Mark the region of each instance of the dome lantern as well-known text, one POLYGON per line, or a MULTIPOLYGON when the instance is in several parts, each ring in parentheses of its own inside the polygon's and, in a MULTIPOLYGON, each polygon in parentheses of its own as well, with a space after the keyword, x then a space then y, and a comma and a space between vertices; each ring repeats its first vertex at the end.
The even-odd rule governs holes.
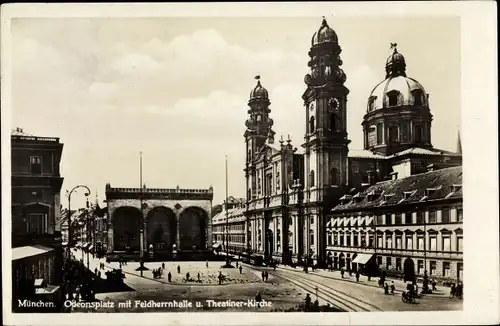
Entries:
POLYGON ((268 99, 268 92, 261 84, 260 80, 260 76, 256 76, 255 79, 257 79, 257 84, 254 89, 250 92, 250 100, 255 99, 268 99))
POLYGON ((388 58, 386 64, 386 78, 402 76, 406 77, 406 65, 404 56, 397 51, 397 43, 391 43, 391 48, 393 52, 388 58))
POLYGON ((338 43, 338 38, 336 33, 333 29, 329 27, 325 17, 323 17, 323 20, 321 25, 318 31, 314 33, 313 37, 312 38, 311 45, 314 46, 318 44, 327 43, 338 43))

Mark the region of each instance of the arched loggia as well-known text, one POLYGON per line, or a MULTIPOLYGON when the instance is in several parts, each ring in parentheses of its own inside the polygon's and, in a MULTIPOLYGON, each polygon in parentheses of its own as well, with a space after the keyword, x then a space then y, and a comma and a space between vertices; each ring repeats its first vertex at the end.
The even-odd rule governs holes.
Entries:
POLYGON ((176 214, 171 209, 161 206, 154 208, 148 212, 146 217, 147 223, 147 240, 148 246, 152 245, 155 250, 165 250, 169 251, 172 250, 173 246, 176 242, 177 224, 176 214))
POLYGON ((116 251, 140 251, 140 232, 142 221, 142 215, 140 210, 134 207, 124 206, 116 209, 113 214, 112 219, 114 227, 113 239, 114 249, 116 251))
POLYGON ((206 249, 206 229, 205 225, 208 218, 208 215, 206 211, 198 207, 188 207, 182 211, 179 218, 180 240, 180 248, 183 250, 194 250, 206 249))

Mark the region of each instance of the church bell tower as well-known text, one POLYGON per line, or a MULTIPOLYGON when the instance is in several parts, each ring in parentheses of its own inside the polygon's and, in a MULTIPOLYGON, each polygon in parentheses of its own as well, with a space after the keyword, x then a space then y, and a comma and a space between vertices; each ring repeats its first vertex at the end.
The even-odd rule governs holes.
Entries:
POLYGON ((245 123, 247 129, 244 135, 246 143, 246 168, 245 168, 247 196, 247 202, 251 201, 257 195, 257 179, 255 165, 255 159, 260 150, 265 146, 266 142, 273 143, 275 133, 272 129, 274 122, 269 116, 271 111, 269 107, 270 105, 268 91, 261 85, 260 76, 256 76, 257 84, 251 91, 248 104, 249 108, 248 112, 249 116, 245 123))
POLYGON ((310 60, 308 64, 311 70, 305 77, 307 89, 303 95, 304 104, 306 109, 306 131, 304 147, 305 151, 305 196, 304 200, 311 208, 308 213, 311 221, 305 220, 305 249, 309 248, 319 263, 323 263, 326 245, 325 218, 326 214, 344 193, 347 182, 347 158, 349 141, 347 137, 347 116, 346 107, 349 90, 344 86, 346 75, 341 68, 342 62, 340 55, 341 51, 335 31, 329 27, 327 21, 323 19, 321 26, 313 36, 309 53, 310 60))

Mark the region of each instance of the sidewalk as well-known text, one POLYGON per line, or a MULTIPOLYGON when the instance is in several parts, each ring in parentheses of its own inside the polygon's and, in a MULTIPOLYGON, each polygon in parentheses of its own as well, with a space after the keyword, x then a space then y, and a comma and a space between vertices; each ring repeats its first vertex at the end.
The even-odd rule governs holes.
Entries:
MULTIPOLYGON (((340 270, 330 271, 321 269, 317 269, 313 272, 311 268, 307 269, 309 274, 317 275, 322 277, 354 283, 360 284, 377 288, 383 291, 383 289, 378 286, 378 277, 372 277, 369 282, 366 275, 360 275, 360 279, 357 283, 355 275, 353 272, 351 277, 348 272, 345 271, 344 278, 342 278, 340 270)), ((406 283, 399 279, 395 279, 387 277, 386 282, 390 285, 393 280, 395 287, 395 293, 401 293, 406 291, 406 283)), ((424 294, 424 296, 435 297, 447 297, 449 294, 449 288, 441 286, 431 294, 424 294)), ((304 273, 302 267, 295 268, 288 266, 279 265, 276 269, 289 270, 294 271, 298 273, 304 273)), ((419 292, 422 287, 419 283, 419 292)))

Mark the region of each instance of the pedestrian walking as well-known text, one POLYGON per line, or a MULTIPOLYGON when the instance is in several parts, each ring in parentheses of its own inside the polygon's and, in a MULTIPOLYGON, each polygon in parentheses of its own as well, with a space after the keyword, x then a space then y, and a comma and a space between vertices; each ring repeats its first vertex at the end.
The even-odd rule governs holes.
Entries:
POLYGON ((391 281, 391 285, 390 290, 391 288, 391 294, 394 294, 395 288, 394 281, 391 281))
POLYGON ((262 280, 264 283, 265 279, 265 273, 266 272, 262 271, 262 280))
POLYGON ((451 299, 455 297, 456 290, 455 289, 455 285, 453 282, 450 288, 450 297, 449 295, 450 299, 451 299))
POLYGON ((180 265, 178 265, 177 268, 177 272, 180 273, 181 271, 180 265))
POLYGON ((199 282, 201 282, 200 275, 199 271, 197 274, 198 283, 199 282))
POLYGON ((305 310, 308 311, 310 307, 311 303, 311 301, 310 294, 308 293, 306 294, 305 303, 305 310))
POLYGON ((435 280, 433 278, 432 283, 432 290, 435 291, 437 290, 436 286, 437 284, 435 280))
POLYGON ((341 277, 344 278, 344 274, 345 272, 342 268, 341 273, 341 277))
POLYGON ((385 283, 384 288, 384 294, 387 295, 389 294, 389 287, 387 283, 385 283))
POLYGON ((222 277, 222 273, 220 270, 218 277, 219 281, 219 285, 223 284, 222 283, 222 281, 223 275, 222 277))
POLYGON ((260 302, 262 302, 262 298, 260 292, 261 291, 257 292, 255 299, 256 302, 259 303, 258 307, 260 307, 260 302))
POLYGON ((165 263, 163 261, 162 265, 162 269, 165 269, 165 263))
POLYGON ((266 283, 268 281, 269 275, 268 271, 266 269, 265 274, 266 283))
POLYGON ((206 266, 208 269, 209 266, 208 259, 206 262, 206 266))
POLYGON ((241 275, 242 273, 242 267, 240 264, 239 269, 241 275))
POLYGON ((459 298, 457 299, 462 299, 463 290, 463 286, 462 283, 459 282, 456 287, 456 296, 459 298))
POLYGON ((236 262, 236 267, 238 267, 238 263, 239 264, 237 260, 236 262))
POLYGON ((355 275, 356 277, 356 281, 359 282, 360 274, 358 270, 355 275))
POLYGON ((171 272, 168 272, 168 282, 171 282, 172 276, 171 272))

